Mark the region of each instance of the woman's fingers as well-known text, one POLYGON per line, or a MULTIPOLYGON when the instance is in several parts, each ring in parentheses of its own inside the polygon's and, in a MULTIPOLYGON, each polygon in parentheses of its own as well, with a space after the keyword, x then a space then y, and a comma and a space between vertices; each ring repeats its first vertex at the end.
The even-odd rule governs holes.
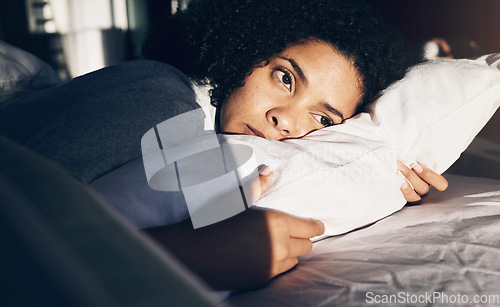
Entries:
POLYGON ((295 238, 303 239, 307 239, 315 237, 323 234, 325 229, 324 225, 321 221, 313 219, 302 218, 293 216, 288 214, 288 226, 290 237, 295 238))
POLYGON ((446 179, 441 175, 433 171, 421 163, 416 163, 412 165, 412 170, 424 181, 439 191, 444 191, 448 187, 448 183, 446 179))
MULTIPOLYGON (((274 276, 289 270, 295 266, 298 262, 298 257, 304 255, 308 253, 312 250, 313 244, 309 239, 289 238, 286 246, 282 246, 280 250, 273 250, 275 262, 274 272, 272 272, 274 276)), ((280 248, 277 245, 276 248, 280 248)))
POLYGON ((277 265, 271 273, 272 277, 274 277, 278 275, 288 271, 297 265, 298 263, 299 262, 297 257, 290 257, 292 258, 288 258, 280 262, 278 266, 277 265))
POLYGON ((252 204, 256 201, 269 189, 272 184, 274 173, 270 167, 269 166, 264 166, 259 172, 259 174, 258 178, 254 179, 252 183, 251 182, 252 200, 252 204))
POLYGON ((447 188, 448 184, 447 180, 442 176, 433 171, 421 163, 413 163, 410 168, 398 161, 398 170, 404 175, 406 179, 401 186, 401 190, 405 198, 409 202, 415 202, 420 201, 422 196, 428 193, 430 185, 439 191, 443 191, 447 188))
POLYGON ((283 259, 279 261, 277 266, 275 269, 274 275, 278 275, 291 269, 299 263, 298 257, 304 255, 308 253, 312 250, 313 244, 309 239, 290 238, 289 245, 287 252, 287 254, 283 259))
POLYGON ((272 234, 271 237, 272 275, 274 276, 290 269, 297 264, 299 256, 305 255, 311 251, 313 244, 310 239, 324 233, 324 224, 320 221, 309 218, 303 218, 290 215, 277 211, 267 211, 268 222, 268 226, 272 234))
POLYGON ((401 186, 401 190, 407 202, 411 203, 413 202, 417 202, 421 200, 421 196, 415 192, 415 191, 411 186, 407 180, 405 179, 402 185, 401 186))
POLYGON ((295 257, 301 256, 306 254, 310 252, 312 250, 313 244, 311 240, 309 239, 305 239, 291 238, 290 241, 290 256, 295 257))
POLYGON ((265 167, 260 170, 259 175, 260 185, 261 195, 265 193, 270 187, 271 186, 274 173, 270 167, 266 165, 265 167))
MULTIPOLYGON (((399 170, 406 178, 408 182, 416 193, 419 195, 425 195, 429 190, 429 183, 428 183, 418 176, 416 172, 408 167, 402 163, 398 161, 399 170)), ((401 191, 409 189, 407 188, 402 186, 401 191)), ((403 185, 405 184, 404 182, 403 185)))

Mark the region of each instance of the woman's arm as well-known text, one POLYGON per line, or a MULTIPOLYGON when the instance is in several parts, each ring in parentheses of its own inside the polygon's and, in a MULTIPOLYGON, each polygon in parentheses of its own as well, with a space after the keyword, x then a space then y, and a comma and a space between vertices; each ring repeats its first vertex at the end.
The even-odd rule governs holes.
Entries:
MULTIPOLYGON (((320 221, 296 217, 282 212, 251 208, 233 217, 225 220, 202 228, 193 229, 191 221, 187 220, 177 224, 146 229, 149 234, 173 253, 192 270, 214 288, 226 290, 247 289, 262 287, 272 278, 294 267, 298 262, 297 257, 308 253, 312 247, 312 242, 308 239, 323 234, 324 226, 320 221)), ((273 177, 273 172, 267 165, 259 173, 260 188, 255 191, 257 198, 270 187, 273 177)))
POLYGON ((198 229, 193 229, 191 222, 187 220, 178 224, 146 229, 147 233, 168 249, 193 271, 215 289, 224 290, 252 289, 264 286, 270 279, 293 268, 298 262, 298 257, 311 251, 312 245, 310 238, 323 234, 324 226, 320 221, 296 217, 282 212, 252 208, 229 219, 198 229))

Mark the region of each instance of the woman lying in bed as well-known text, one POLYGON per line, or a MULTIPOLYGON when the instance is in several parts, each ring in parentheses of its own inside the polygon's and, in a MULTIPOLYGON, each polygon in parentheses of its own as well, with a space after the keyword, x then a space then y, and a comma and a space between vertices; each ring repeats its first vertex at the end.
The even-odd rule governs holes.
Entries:
MULTIPOLYGON (((403 75, 411 62, 405 52, 404 45, 393 32, 386 28, 365 2, 325 0, 321 1, 198 1, 187 13, 179 16, 181 40, 175 41, 182 46, 170 54, 153 43, 149 45, 150 57, 173 64, 199 82, 208 82, 213 88, 211 95, 212 103, 217 109, 216 123, 218 132, 244 134, 277 140, 302 137, 312 131, 343 122, 366 108, 375 98, 378 92, 403 75)), ((60 87, 4 104, 0 113, 0 124, 6 135, 41 152, 52 151, 48 156, 66 166, 77 177, 88 183, 96 178, 87 177, 89 169, 82 161, 102 167, 109 161, 129 152, 129 144, 139 145, 134 135, 138 131, 140 135, 164 118, 159 118, 157 102, 172 97, 185 97, 188 90, 167 88, 176 82, 187 89, 184 76, 170 68, 158 69, 169 73, 169 84, 154 81, 148 84, 152 91, 134 81, 134 77, 157 69, 148 70, 152 64, 148 63, 111 68, 78 78, 60 87), (110 148, 98 160, 93 158, 98 148, 110 148), (21 128, 16 123, 18 117, 27 117, 32 116, 21 128), (50 146, 38 146, 42 139, 52 140, 50 146), (151 94, 160 87, 165 98, 151 94), (42 129, 44 121, 55 127, 42 129), (60 114, 65 114, 68 124, 64 125, 60 114), (59 138, 57 133, 68 133, 59 138)), ((278 211, 250 209, 230 219, 195 230, 188 221, 177 224, 152 228, 147 231, 215 289, 246 289, 264 285, 269 279, 294 267, 298 261, 297 257, 308 253, 312 247, 310 238, 323 234, 323 224, 319 221, 292 216, 278 211)), ((401 164, 401 171, 407 179, 400 189, 408 201, 418 201, 428 190, 430 185, 439 190, 447 188, 446 179, 418 163, 411 169, 401 164)), ((268 169, 259 176, 264 189, 271 183, 272 173, 268 169)), ((133 153, 121 160, 122 164, 137 158, 133 153)), ((170 46, 164 42, 166 34, 160 33, 160 46, 170 46)), ((116 159, 113 168, 121 165, 116 159)), ((175 109, 180 113, 188 110, 175 109)))
MULTIPOLYGON (((202 83, 208 82, 212 87, 211 102, 217 109, 216 128, 219 132, 250 135, 277 140, 302 137, 310 132, 327 126, 340 124, 366 108, 379 91, 403 76, 411 60, 398 36, 384 26, 365 2, 331 1, 306 2, 302 1, 241 1, 237 3, 225 1, 200 1, 183 15, 177 17, 185 26, 179 31, 184 48, 173 50, 163 50, 154 45, 154 35, 151 45, 147 46, 152 58, 171 63, 202 83)), ((190 224, 183 225, 183 236, 178 236, 179 226, 150 229, 150 233, 167 246, 173 246, 173 251, 213 286, 225 289, 245 288, 255 286, 293 267, 298 262, 297 257, 310 251, 311 245, 309 238, 321 234, 323 228, 320 222, 302 219, 278 212, 259 210, 248 210, 238 216, 199 231, 192 230, 190 224), (188 242, 182 239, 187 232, 192 236, 188 242), (268 240, 262 241, 263 231, 268 240)), ((444 178, 421 164, 415 164, 412 169, 399 162, 400 170, 407 179, 400 188, 408 202, 418 201, 429 191, 429 185, 443 191, 448 184, 444 178)), ((264 189, 271 182, 272 172, 260 173, 261 183, 264 189)), ((165 35, 161 32, 158 45, 166 46, 165 35)))

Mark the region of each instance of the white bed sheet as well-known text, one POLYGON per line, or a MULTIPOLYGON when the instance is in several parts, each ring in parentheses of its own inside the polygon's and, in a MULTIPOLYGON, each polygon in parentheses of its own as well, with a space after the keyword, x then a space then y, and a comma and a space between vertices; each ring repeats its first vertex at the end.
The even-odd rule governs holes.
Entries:
POLYGON ((398 305, 431 305, 472 306, 474 298, 488 302, 480 306, 500 305, 500 180, 452 175, 446 175, 451 185, 446 192, 431 192, 421 205, 405 207, 400 211, 368 227, 339 236, 329 238, 315 243, 311 253, 301 258, 298 266, 293 270, 274 279, 263 289, 233 294, 225 301, 233 306, 354 306, 373 305, 391 299, 398 305))

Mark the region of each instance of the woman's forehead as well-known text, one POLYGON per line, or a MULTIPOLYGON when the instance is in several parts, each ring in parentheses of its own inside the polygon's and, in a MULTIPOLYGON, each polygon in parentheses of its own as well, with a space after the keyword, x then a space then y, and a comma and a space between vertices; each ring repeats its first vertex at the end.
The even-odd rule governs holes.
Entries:
POLYGON ((347 96, 351 94, 356 95, 361 94, 362 90, 362 79, 353 61, 345 56, 335 47, 330 43, 319 40, 309 40, 303 43, 291 45, 274 58, 288 61, 293 67, 295 71, 300 70, 300 74, 303 74, 305 80, 318 90, 335 97, 342 95, 347 96))
POLYGON ((278 58, 292 59, 303 66, 314 68, 320 71, 322 70, 326 71, 331 70, 341 70, 344 72, 348 70, 353 70, 354 73, 361 77, 355 65, 354 60, 349 58, 342 53, 332 44, 318 39, 310 39, 301 43, 297 43, 290 45, 280 53, 274 56, 278 58))

